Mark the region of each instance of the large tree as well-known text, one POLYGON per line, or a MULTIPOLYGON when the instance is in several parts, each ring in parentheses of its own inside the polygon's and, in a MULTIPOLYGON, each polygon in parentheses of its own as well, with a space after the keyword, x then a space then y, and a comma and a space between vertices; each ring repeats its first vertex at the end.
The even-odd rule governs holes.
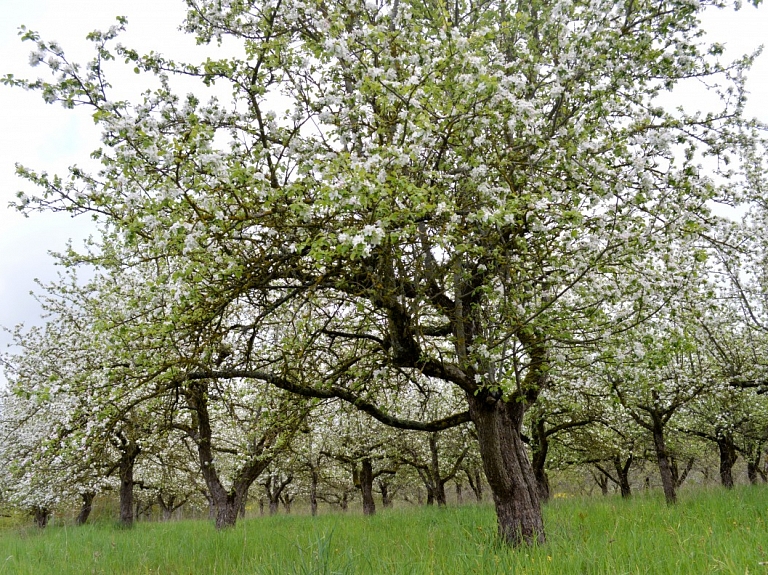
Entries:
POLYGON ((741 143, 742 71, 748 58, 726 68, 717 63, 723 47, 702 45, 698 16, 706 1, 572 1, 480 2, 287 0, 232 2, 189 0, 185 29, 201 42, 220 41, 236 55, 197 63, 176 62, 110 44, 123 24, 91 35, 98 56, 82 68, 68 61, 60 47, 26 31, 23 38, 36 43, 34 58, 55 72, 54 82, 6 79, 7 83, 40 90, 46 101, 91 106, 105 143, 95 154, 104 167, 95 175, 74 168, 65 180, 20 167, 20 173, 43 188, 42 198, 21 197, 22 205, 102 216, 119 247, 89 261, 114 268, 150 262, 161 270, 145 283, 145 299, 164 297, 169 310, 153 329, 144 322, 119 326, 143 340, 147 330, 215 328, 233 352, 217 366, 186 358, 180 368, 187 380, 252 379, 307 396, 341 398, 391 426, 436 431, 472 420, 496 508, 500 535, 511 544, 545 541, 537 484, 520 434, 525 412, 549 383, 549 371, 570 347, 592 344, 612 329, 643 318, 642 297, 656 282, 674 286, 689 276, 664 255, 681 248, 695 254, 693 242, 711 220, 707 204, 719 190, 697 163, 703 153, 727 160, 741 143), (705 115, 664 111, 656 97, 688 78, 711 80, 722 87, 723 108, 705 115), (399 414, 397 400, 415 386, 437 395, 446 383, 463 394, 464 412, 426 422, 399 414), (107 68, 115 57, 161 83, 135 104, 111 97, 107 68), (185 75, 232 97, 229 103, 173 93, 174 75, 185 75))

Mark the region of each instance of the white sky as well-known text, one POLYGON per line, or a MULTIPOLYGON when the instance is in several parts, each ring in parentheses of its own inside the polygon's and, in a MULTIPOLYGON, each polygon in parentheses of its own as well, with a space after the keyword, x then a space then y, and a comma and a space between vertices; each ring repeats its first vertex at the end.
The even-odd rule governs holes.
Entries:
MULTIPOLYGON (((64 174, 68 165, 88 166, 90 152, 99 145, 99 135, 86 109, 73 111, 45 104, 38 95, 0 85, 0 326, 11 327, 18 323, 33 324, 39 322, 39 306, 28 293, 36 288, 35 277, 47 282, 56 278, 56 269, 48 252, 62 250, 70 237, 77 243, 92 231, 89 221, 83 218, 72 219, 63 214, 36 214, 28 218, 6 207, 19 190, 34 191, 28 184, 14 175, 14 164, 18 162, 35 169, 64 174)), ((18 77, 36 77, 45 73, 43 67, 33 69, 28 66, 28 56, 34 45, 19 40, 17 33, 21 24, 41 33, 43 39, 59 41, 73 61, 86 62, 91 56, 91 43, 85 40, 85 35, 95 29, 105 29, 114 23, 117 15, 128 16, 128 32, 121 37, 124 44, 145 51, 152 50, 183 57, 203 54, 205 48, 195 47, 194 40, 176 31, 184 16, 184 2, 176 0, 0 0, 0 77, 10 73, 18 77)), ((712 40, 723 42, 732 58, 751 51, 768 40, 768 6, 758 9, 746 4, 740 11, 724 10, 706 16, 705 25, 712 40)), ((763 54, 750 74, 750 114, 768 122, 768 54, 763 54)), ((11 337, 0 332, 0 348, 5 348, 11 337)), ((132 77, 141 82, 145 76, 132 77)))

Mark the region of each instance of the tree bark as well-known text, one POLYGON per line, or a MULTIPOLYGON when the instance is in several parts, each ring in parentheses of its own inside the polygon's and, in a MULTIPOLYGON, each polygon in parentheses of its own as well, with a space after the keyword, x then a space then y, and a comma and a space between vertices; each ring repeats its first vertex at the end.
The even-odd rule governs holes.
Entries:
POLYGON ((41 506, 34 506, 32 510, 33 519, 35 524, 37 528, 43 529, 47 526, 50 516, 50 511, 47 507, 41 506))
POLYGON ((633 461, 633 455, 630 455, 623 465, 622 465, 620 457, 618 455, 613 458, 614 465, 617 475, 618 482, 622 498, 627 498, 631 497, 631 488, 629 478, 629 470, 633 461))
POLYGON ((525 407, 521 401, 497 401, 490 403, 485 399, 467 394, 471 417, 477 431, 479 447, 488 483, 492 492, 497 515, 499 535, 506 543, 516 546, 523 544, 542 544, 546 541, 537 482, 521 436, 521 428, 525 407))
POLYGON ((661 418, 653 414, 653 426, 652 433, 662 485, 664 491, 666 502, 671 505, 676 503, 676 483, 673 475, 668 452, 666 447, 661 418))
POLYGON ((720 461, 719 470, 722 486, 728 489, 733 489, 734 483, 732 470, 737 460, 738 456, 735 446, 727 435, 719 435, 717 438, 717 443, 720 461))
POLYGON ((539 492, 539 498, 541 502, 545 502, 549 500, 550 496, 550 487, 548 475, 546 471, 546 460, 548 453, 549 443, 545 428, 545 420, 541 417, 536 417, 532 423, 531 427, 532 443, 531 441, 532 459, 532 464, 539 492))
POLYGON ((84 525, 87 521, 89 517, 92 510, 92 504, 95 497, 95 492, 88 492, 81 494, 82 499, 82 503, 78 515, 76 519, 76 525, 84 525))
POLYGON ((239 517, 244 520, 246 512, 246 507, 248 494, 248 490, 246 490, 244 494, 240 503, 239 512, 239 517))
POLYGON ((121 526, 128 528, 132 526, 134 522, 134 467, 135 461, 141 450, 137 443, 132 440, 128 441, 121 437, 121 458, 119 462, 119 477, 120 481, 119 496, 119 521, 121 526))
POLYGON ((317 491, 319 480, 319 475, 316 469, 312 468, 311 472, 310 495, 310 504, 311 516, 317 516, 318 510, 318 506, 317 491))
POLYGON ((764 482, 768 481, 768 477, 763 469, 760 467, 763 455, 762 442, 756 446, 753 445, 746 455, 747 463, 747 473, 750 484, 755 485, 758 483, 758 476, 764 482))
POLYGON ((389 482, 380 478, 378 482, 379 487, 382 497, 382 504, 384 508, 391 508, 393 504, 390 496, 389 487, 389 482))
POLYGON ((371 458, 362 458, 359 480, 360 478, 360 486, 363 504, 363 511, 364 515, 375 515, 375 502, 373 496, 373 481, 374 479, 371 458))
POLYGON ((438 436, 437 432, 430 433, 428 441, 430 449, 430 460, 429 473, 435 500, 440 507, 447 506, 447 499, 445 491, 445 481, 441 479, 438 441, 437 443, 438 436))

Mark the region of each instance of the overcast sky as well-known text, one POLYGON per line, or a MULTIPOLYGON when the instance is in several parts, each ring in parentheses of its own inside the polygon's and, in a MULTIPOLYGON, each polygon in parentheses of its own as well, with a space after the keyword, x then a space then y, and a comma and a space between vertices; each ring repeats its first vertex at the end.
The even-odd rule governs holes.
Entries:
MULTIPOLYGON (((62 250, 70 237, 77 244, 93 230, 85 218, 71 218, 62 214, 36 214, 28 218, 6 207, 20 189, 33 193, 29 185, 14 175, 15 162, 51 173, 65 174, 68 165, 88 166, 89 153, 99 144, 99 135, 87 110, 66 111, 59 106, 45 105, 38 95, 0 85, 0 326, 10 327, 21 322, 31 324, 39 322, 39 307, 29 291, 36 289, 35 278, 45 281, 54 280, 57 271, 48 252, 62 250)), ((84 62, 91 56, 90 43, 85 40, 86 34, 95 29, 105 29, 114 23, 117 15, 128 16, 128 32, 121 38, 124 44, 146 51, 153 49, 167 54, 184 55, 202 51, 191 38, 183 36, 177 29, 183 18, 185 4, 180 0, 0 0, 0 75, 11 73, 18 77, 36 77, 46 71, 41 67, 33 69, 27 64, 33 45, 18 38, 18 27, 23 24, 41 34, 43 38, 58 41, 74 61, 84 62)), ((729 8, 706 16, 705 25, 712 40, 723 42, 732 57, 754 50, 768 39, 768 6, 756 9, 749 5, 736 12, 729 8)), ((768 55, 762 55, 750 75, 750 114, 768 122, 768 55)), ((10 339, 5 333, 0 333, 0 348, 5 348, 10 339)))

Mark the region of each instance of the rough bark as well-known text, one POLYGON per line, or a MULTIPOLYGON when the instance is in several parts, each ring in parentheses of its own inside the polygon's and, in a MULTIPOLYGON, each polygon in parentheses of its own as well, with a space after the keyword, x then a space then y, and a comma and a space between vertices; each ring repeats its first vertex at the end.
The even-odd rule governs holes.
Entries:
POLYGON ((673 476, 669 455, 666 446, 661 418, 654 415, 652 434, 661 480, 666 502, 671 505, 676 503, 676 482, 673 476))
POLYGON ((539 492, 539 498, 541 502, 545 502, 549 500, 550 496, 550 487, 548 475, 546 471, 546 461, 548 453, 549 443, 545 428, 545 420, 541 417, 536 417, 533 421, 531 427, 532 443, 531 441, 532 459, 532 464, 539 492))
POLYGON ((76 519, 76 525, 84 525, 87 521, 89 517, 92 510, 92 505, 96 494, 93 492, 88 492, 81 494, 82 501, 81 505, 80 510, 76 519))
POLYGON ((364 515, 375 515, 375 504, 373 496, 373 480, 374 478, 372 464, 370 458, 362 458, 359 476, 363 505, 363 511, 364 515))
POLYGON ((727 435, 720 435, 717 439, 717 443, 720 461, 719 470, 722 486, 728 489, 734 488, 734 483, 732 470, 738 458, 736 447, 727 435))
POLYGON ((120 482, 119 493, 119 522, 122 527, 131 527, 134 522, 134 469, 135 461, 141 450, 136 442, 121 437, 121 457, 118 465, 120 482))
POLYGON ((317 492, 319 480, 319 475, 316 469, 312 468, 311 472, 310 495, 310 506, 311 514, 313 517, 317 515, 318 511, 318 503, 317 492))
POLYGON ((245 518, 246 510, 247 499, 248 495, 248 491, 246 490, 244 494, 240 503, 239 514, 239 518, 244 519, 245 518))
POLYGON ((622 498, 629 498, 631 495, 631 488, 629 478, 629 470, 633 461, 633 455, 629 455, 626 461, 622 464, 621 459, 617 454, 613 460, 615 469, 622 498))
POLYGON ((525 544, 541 544, 546 542, 537 483, 532 466, 526 453, 520 430, 525 409, 522 401, 501 401, 489 402, 485 398, 467 395, 471 415, 477 432, 479 447, 488 483, 492 492, 497 515, 499 534, 504 541, 514 546, 525 544))

